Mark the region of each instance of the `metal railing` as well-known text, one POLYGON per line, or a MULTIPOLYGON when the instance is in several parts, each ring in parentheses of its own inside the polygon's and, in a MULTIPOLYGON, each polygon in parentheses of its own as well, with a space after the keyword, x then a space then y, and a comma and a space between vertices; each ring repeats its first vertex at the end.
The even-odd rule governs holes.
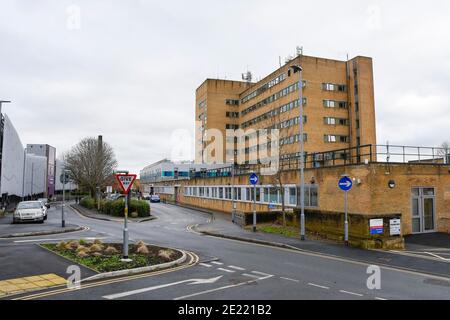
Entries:
MULTIPOLYGON (((362 145, 364 146, 320 152, 305 153, 305 167, 306 169, 374 163, 409 164, 421 164, 450 165, 450 149, 434 147, 421 147, 390 145, 362 145)), ((232 177, 232 165, 219 169, 214 169, 197 172, 189 178, 201 178, 232 177)), ((235 165, 235 176, 247 175, 253 172, 260 172, 264 165, 258 164, 247 164, 243 165, 235 165)), ((292 170, 298 170, 300 167, 300 157, 296 156, 290 158, 281 160, 279 164, 279 170, 283 171, 292 170)))

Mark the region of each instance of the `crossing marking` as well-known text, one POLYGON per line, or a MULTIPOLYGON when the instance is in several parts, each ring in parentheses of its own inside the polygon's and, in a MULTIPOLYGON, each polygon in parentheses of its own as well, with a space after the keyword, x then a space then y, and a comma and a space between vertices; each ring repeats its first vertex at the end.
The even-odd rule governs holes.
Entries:
POLYGON ((343 290, 338 291, 345 294, 347 294, 361 297, 364 295, 362 294, 356 293, 343 290))
POLYGON ((223 271, 229 273, 234 273, 235 271, 223 268, 217 268, 217 270, 223 271))
POLYGON ((241 271, 245 271, 246 269, 239 267, 230 265, 230 266, 227 267, 229 268, 241 271))
POLYGON ((323 286, 316 284, 312 283, 308 283, 309 286, 311 286, 323 289, 329 290, 331 288, 324 286, 323 286))

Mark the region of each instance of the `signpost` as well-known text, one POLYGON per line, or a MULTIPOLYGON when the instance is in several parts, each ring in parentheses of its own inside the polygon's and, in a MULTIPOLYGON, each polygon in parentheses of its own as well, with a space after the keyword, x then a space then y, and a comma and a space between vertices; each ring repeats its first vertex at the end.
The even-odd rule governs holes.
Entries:
POLYGON ((253 185, 254 192, 253 197, 253 232, 256 232, 256 226, 257 222, 256 213, 256 185, 258 184, 259 180, 259 178, 257 174, 256 173, 252 173, 250 176, 249 181, 251 185, 253 185))
POLYGON ((137 177, 137 175, 126 173, 128 174, 116 174, 116 178, 125 194, 125 206, 124 219, 123 242, 123 257, 122 262, 128 262, 132 261, 128 258, 128 245, 129 241, 128 228, 128 195, 131 188, 133 184, 137 177))
POLYGON ((373 235, 379 235, 384 233, 384 223, 383 219, 371 219, 370 222, 370 234, 373 235))
POLYGON ((348 192, 352 189, 353 185, 353 183, 351 179, 346 175, 344 175, 339 181, 338 185, 341 190, 345 192, 345 221, 344 238, 345 244, 347 247, 349 243, 348 224, 348 192))
POLYGON ((390 235, 393 236, 400 236, 401 234, 401 219, 391 219, 390 222, 390 235))

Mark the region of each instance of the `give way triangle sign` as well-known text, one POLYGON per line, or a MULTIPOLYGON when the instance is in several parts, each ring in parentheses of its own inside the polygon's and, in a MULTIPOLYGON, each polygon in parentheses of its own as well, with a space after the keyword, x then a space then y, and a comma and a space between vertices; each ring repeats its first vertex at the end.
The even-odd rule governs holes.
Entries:
POLYGON ((125 194, 128 194, 133 184, 137 177, 137 175, 133 174, 118 174, 117 173, 116 178, 118 181, 125 194))

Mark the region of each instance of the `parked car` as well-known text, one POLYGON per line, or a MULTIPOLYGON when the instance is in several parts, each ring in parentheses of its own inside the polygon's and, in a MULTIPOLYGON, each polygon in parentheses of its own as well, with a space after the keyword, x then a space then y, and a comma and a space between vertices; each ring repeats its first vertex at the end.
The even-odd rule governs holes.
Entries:
POLYGON ((46 214, 44 211, 45 206, 43 206, 41 201, 27 201, 23 202, 20 202, 17 207, 13 215, 13 223, 28 221, 33 222, 31 221, 36 221, 40 223, 44 222, 46 214))
POLYGON ((150 198, 150 202, 153 203, 159 203, 160 201, 160 196, 158 195, 151 195, 150 198))
POLYGON ((106 200, 113 201, 117 200, 121 198, 122 198, 126 197, 122 194, 116 193, 118 194, 111 194, 106 197, 106 200))
POLYGON ((40 201, 42 205, 42 209, 44 213, 44 220, 47 220, 48 214, 47 216, 48 208, 51 206, 48 204, 48 200, 46 198, 42 198, 37 200, 40 201))
POLYGON ((50 207, 50 203, 48 199, 46 198, 41 198, 37 200, 43 202, 47 209, 51 208, 50 207))

